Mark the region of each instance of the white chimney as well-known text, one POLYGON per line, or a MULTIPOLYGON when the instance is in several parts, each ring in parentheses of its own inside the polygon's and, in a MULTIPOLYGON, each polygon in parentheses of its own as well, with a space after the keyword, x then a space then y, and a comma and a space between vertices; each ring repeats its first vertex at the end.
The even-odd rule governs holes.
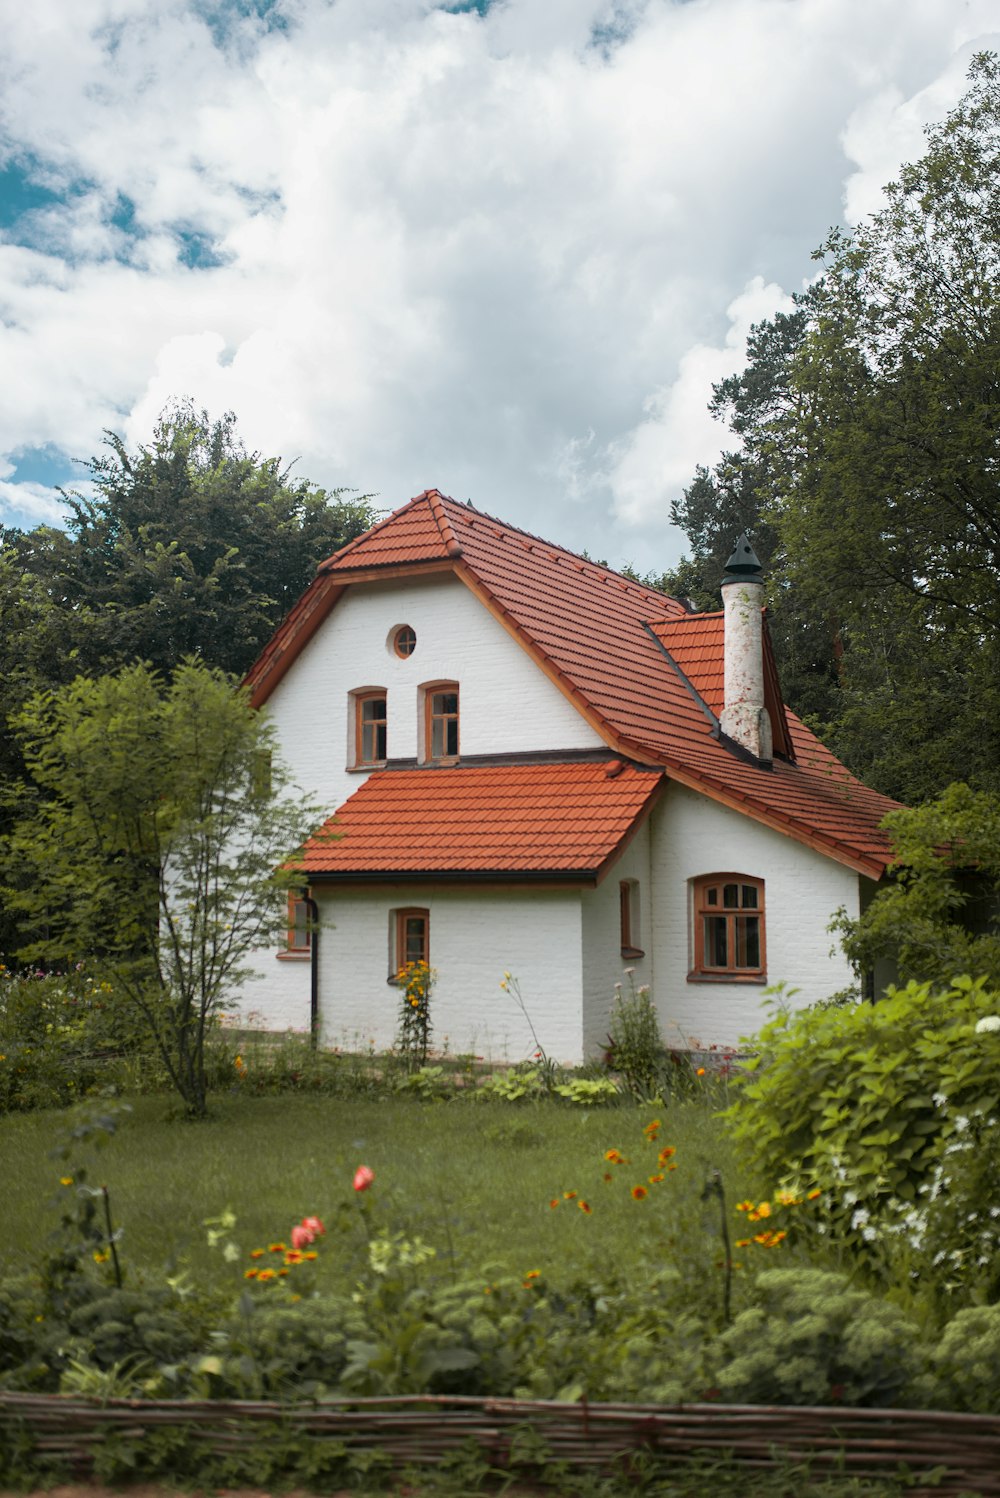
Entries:
POLYGON ((737 542, 722 581, 724 612, 724 706, 720 721, 722 732, 752 754, 762 764, 770 766, 773 756, 771 723, 764 704, 764 682, 762 626, 763 586, 761 566, 745 532, 737 542))

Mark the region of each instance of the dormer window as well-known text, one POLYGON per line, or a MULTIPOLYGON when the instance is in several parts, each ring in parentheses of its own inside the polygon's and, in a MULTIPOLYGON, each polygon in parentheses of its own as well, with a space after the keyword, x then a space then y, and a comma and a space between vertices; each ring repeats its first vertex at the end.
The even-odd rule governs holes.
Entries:
POLYGON ((459 753, 459 690, 456 683, 428 689, 425 696, 425 738, 427 759, 433 761, 443 761, 457 758, 459 753))
POLYGON ((371 765, 383 763, 387 757, 387 698, 385 692, 367 692, 358 694, 355 698, 355 762, 359 765, 371 765))

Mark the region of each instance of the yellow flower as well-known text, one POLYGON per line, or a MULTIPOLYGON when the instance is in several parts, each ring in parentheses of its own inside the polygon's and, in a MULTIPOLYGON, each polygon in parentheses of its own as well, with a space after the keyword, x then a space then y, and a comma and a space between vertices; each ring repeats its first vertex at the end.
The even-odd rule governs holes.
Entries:
POLYGON ((807 1200, 814 1201, 822 1195, 820 1188, 814 1188, 807 1193, 807 1200))
POLYGON ((584 1200, 578 1200, 578 1208, 586 1215, 591 1215, 592 1209, 589 1203, 584 1200))
POLYGON ((95 1263, 100 1264, 107 1262, 110 1257, 109 1252, 104 1250, 95 1250, 93 1253, 93 1259, 95 1263))
POLYGON ((60 1178, 60 1185, 67 1187, 73 1184, 73 1176, 64 1176, 60 1178))
POLYGON ((665 1178, 663 1173, 654 1173, 648 1177, 650 1184, 656 1184, 662 1182, 665 1178))
POLYGON ((637 1201, 644 1200, 648 1195, 648 1191, 646 1187, 642 1185, 635 1185, 631 1190, 631 1195, 633 1199, 637 1201))
POLYGON ((257 1277, 260 1272, 255 1268, 249 1268, 244 1271, 244 1279, 251 1280, 257 1277))
POLYGON ((275 1277, 275 1270, 268 1268, 257 1271, 257 1278, 261 1281, 269 1281, 275 1277))
POLYGON ((258 1248, 251 1251, 250 1256, 253 1259, 258 1259, 264 1256, 265 1250, 258 1248))
POLYGON ((576 1199, 578 1194, 574 1191, 564 1191, 563 1196, 565 1200, 572 1200, 576 1199))

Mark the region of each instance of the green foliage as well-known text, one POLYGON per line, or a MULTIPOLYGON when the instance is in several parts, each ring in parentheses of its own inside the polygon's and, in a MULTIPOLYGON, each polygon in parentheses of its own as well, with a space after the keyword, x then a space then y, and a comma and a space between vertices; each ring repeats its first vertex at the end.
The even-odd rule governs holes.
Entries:
POLYGON ((894 881, 880 889, 858 921, 840 917, 835 925, 842 937, 845 951, 858 971, 873 969, 877 961, 890 959, 904 979, 916 977, 947 985, 957 973, 984 974, 991 986, 1000 987, 1000 796, 956 784, 922 807, 893 813, 884 821, 894 849, 894 881))
POLYGON ((64 1105, 100 1091, 133 1083, 143 1072, 150 1083, 160 1072, 144 1028, 135 1024, 134 1016, 117 1001, 111 984, 81 964, 61 974, 35 970, 13 973, 0 965, 0 1112, 64 1105))
POLYGON ((200 1116, 206 1109, 205 1039, 213 1019, 243 975, 247 952, 274 939, 285 924, 280 892, 295 880, 286 860, 309 828, 310 809, 285 792, 284 773, 275 761, 266 787, 259 773, 261 757, 272 750, 270 730, 225 676, 192 661, 178 668, 166 688, 148 666, 135 666, 98 681, 80 678, 68 688, 34 697, 15 721, 33 785, 20 791, 22 813, 4 849, 7 899, 36 934, 24 957, 71 964, 96 951, 118 1001, 151 1036, 187 1111, 200 1116))
POLYGON ((400 992, 400 1016, 397 1049, 408 1068, 419 1069, 426 1065, 432 1027, 430 1012, 431 998, 436 974, 424 960, 407 963, 397 975, 396 982, 400 992))
POLYGON ((818 253, 824 272, 790 314, 782 313, 750 330, 747 369, 716 386, 711 407, 740 441, 710 472, 699 470, 673 517, 687 532, 694 553, 666 583, 714 608, 719 572, 736 534, 748 527, 769 573, 770 622, 786 700, 814 723, 855 773, 887 794, 917 803, 959 778, 979 789, 1000 790, 1000 552, 995 434, 1000 418, 1000 63, 992 53, 973 59, 967 93, 945 119, 927 130, 927 151, 886 188, 884 206, 853 231, 834 230, 818 253))
POLYGON ((724 1360, 715 1380, 724 1397, 732 1403, 826 1405, 838 1403, 869 1408, 895 1405, 917 1376, 921 1365, 915 1326, 894 1305, 853 1286, 845 1277, 816 1270, 770 1269, 757 1276, 757 1305, 742 1312, 719 1340, 719 1350, 724 1360))
POLYGON ((620 1076, 630 1092, 641 1098, 647 1098, 655 1093, 664 1068, 664 1048, 655 1007, 648 986, 636 987, 632 973, 627 973, 629 984, 628 993, 617 983, 610 1020, 607 1057, 608 1068, 620 1076))
POLYGON ((879 1253, 877 1222, 916 1202, 941 1153, 955 1139, 957 1117, 991 1119, 1000 1104, 1000 1083, 993 1035, 976 1034, 976 1023, 1000 1010, 1000 995, 987 989, 983 980, 958 979, 948 991, 912 983, 872 1005, 781 1013, 760 1031, 757 1054, 736 1077, 736 1099, 725 1116, 738 1144, 767 1180, 820 1187, 823 1191, 830 1234, 870 1257, 879 1253))
POLYGON ((947 1324, 937 1345, 933 1350, 927 1396, 932 1407, 995 1415, 1000 1397, 1000 1304, 963 1309, 947 1324))

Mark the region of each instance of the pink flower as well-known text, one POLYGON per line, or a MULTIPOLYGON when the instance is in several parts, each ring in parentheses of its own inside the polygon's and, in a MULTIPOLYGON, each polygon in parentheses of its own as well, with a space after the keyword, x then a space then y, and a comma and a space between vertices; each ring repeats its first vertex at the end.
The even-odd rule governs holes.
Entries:
POLYGON ((325 1227, 321 1220, 315 1216, 304 1217, 302 1222, 302 1226, 311 1232, 314 1236, 325 1235, 325 1227))
POLYGON ((293 1250, 299 1251, 307 1247, 313 1242, 315 1235, 307 1226, 305 1222, 293 1227, 290 1236, 293 1250))
POLYGON ((374 1172, 370 1167, 362 1165, 356 1171, 353 1180, 353 1189, 357 1192, 361 1192, 367 1190, 374 1180, 374 1172))

